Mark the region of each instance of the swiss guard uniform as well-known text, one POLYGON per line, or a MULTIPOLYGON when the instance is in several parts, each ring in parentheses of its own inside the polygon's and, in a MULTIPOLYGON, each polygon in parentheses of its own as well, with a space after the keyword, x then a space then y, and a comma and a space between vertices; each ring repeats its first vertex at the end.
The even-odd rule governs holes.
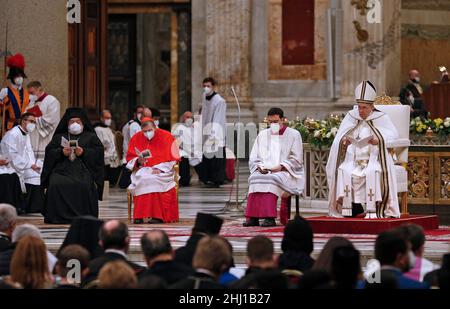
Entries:
POLYGON ((5 107, 5 114, 6 118, 5 122, 7 131, 13 128, 17 123, 21 116, 26 110, 30 102, 30 97, 28 91, 23 87, 24 81, 27 77, 24 71, 25 67, 25 60, 22 54, 19 53, 8 58, 7 65, 9 69, 9 73, 7 78, 10 82, 8 86, 0 91, 0 104, 1 112, 5 107))

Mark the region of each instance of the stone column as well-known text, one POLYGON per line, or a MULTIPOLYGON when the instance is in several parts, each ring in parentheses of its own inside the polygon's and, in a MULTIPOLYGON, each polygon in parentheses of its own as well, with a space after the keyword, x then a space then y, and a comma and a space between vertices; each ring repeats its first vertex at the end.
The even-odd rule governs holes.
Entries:
POLYGON ((400 70, 401 66, 400 56, 401 22, 400 18, 401 0, 379 0, 382 14, 381 19, 381 23, 376 23, 372 24, 368 23, 366 17, 359 15, 359 11, 355 7, 351 5, 351 1, 342 0, 341 5, 343 14, 342 23, 343 21, 342 54, 341 59, 336 59, 342 63, 342 90, 341 97, 337 105, 348 107, 354 104, 354 88, 363 80, 369 80, 373 82, 377 89, 379 95, 385 93, 390 96, 398 96, 400 90, 401 74, 400 70), (357 38, 357 33, 353 24, 353 20, 359 21, 363 29, 367 30, 369 37, 368 41, 364 43, 359 42, 357 38))
POLYGON ((237 109, 230 87, 234 86, 241 103, 241 116, 243 121, 253 121, 253 114, 250 110, 251 106, 250 56, 251 16, 251 0, 207 0, 192 0, 193 20, 193 105, 201 103, 201 79, 206 76, 211 76, 218 80, 219 84, 218 91, 226 100, 229 107, 228 118, 229 122, 237 120, 237 109), (205 17, 202 17, 202 9, 205 17))

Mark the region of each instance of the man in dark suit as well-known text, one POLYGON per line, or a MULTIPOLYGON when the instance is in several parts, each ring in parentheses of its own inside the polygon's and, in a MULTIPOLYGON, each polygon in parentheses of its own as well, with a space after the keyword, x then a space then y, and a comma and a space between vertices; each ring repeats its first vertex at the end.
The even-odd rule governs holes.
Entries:
POLYGON ((187 241, 185 246, 178 249, 175 253, 175 261, 183 264, 189 267, 192 267, 193 257, 195 253, 198 243, 204 236, 209 235, 213 236, 219 234, 223 221, 222 219, 216 216, 209 214, 202 213, 198 213, 196 219, 194 227, 193 227, 191 236, 187 241))
POLYGON ((230 249, 225 239, 219 236, 208 236, 201 239, 197 247, 193 260, 193 266, 195 270, 195 274, 171 286, 172 289, 223 289, 224 287, 219 284, 219 279, 222 273, 224 273, 229 267, 232 257, 230 249))
POLYGON ((408 83, 401 91, 399 96, 400 100, 403 105, 409 105, 411 110, 411 116, 414 117, 421 117, 419 116, 427 117, 428 113, 425 108, 422 95, 424 90, 420 84, 420 73, 416 70, 411 70, 409 73, 409 79, 408 83))
POLYGON ((12 206, 8 204, 0 204, 0 252, 1 252, 9 248, 11 244, 12 233, 16 225, 17 215, 16 209, 12 206))
POLYGON ((109 262, 119 260, 125 261, 135 272, 138 276, 144 269, 144 268, 132 262, 128 261, 127 253, 129 249, 130 239, 127 225, 117 220, 112 220, 105 223, 100 230, 99 235, 99 242, 105 253, 101 256, 93 260, 89 263, 86 277, 82 285, 85 286, 89 283, 97 279, 99 273, 102 267, 109 262))
POLYGON ((154 230, 144 234, 141 238, 141 246, 144 254, 148 269, 139 276, 140 283, 150 276, 157 276, 163 279, 169 285, 174 284, 194 274, 194 270, 192 268, 180 263, 178 263, 173 260, 174 254, 168 235, 162 230, 154 230))

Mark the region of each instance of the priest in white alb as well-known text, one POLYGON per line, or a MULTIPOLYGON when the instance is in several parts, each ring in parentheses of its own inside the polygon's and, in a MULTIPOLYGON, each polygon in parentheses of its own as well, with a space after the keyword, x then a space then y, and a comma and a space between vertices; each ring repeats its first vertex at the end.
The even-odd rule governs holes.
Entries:
MULTIPOLYGON (((36 159, 30 141, 30 133, 36 129, 36 121, 34 115, 29 113, 25 113, 21 115, 20 124, 14 127, 6 133, 0 145, 2 155, 10 159, 9 165, 18 177, 20 181, 21 189, 25 199, 22 204, 16 206, 19 213, 38 213, 43 209, 44 197, 43 192, 40 186, 40 179, 43 162, 36 159)), ((10 184, 0 184, 7 186, 10 184)))
POLYGON ((284 112, 278 108, 271 108, 268 113, 268 120, 270 124, 270 128, 261 131, 257 137, 252 149, 250 156, 249 165, 251 174, 249 178, 249 193, 247 206, 245 215, 247 219, 244 225, 245 227, 256 226, 260 225, 259 219, 265 219, 261 226, 268 227, 276 225, 277 209, 277 202, 279 197, 281 198, 280 215, 280 220, 282 224, 286 224, 289 218, 291 195, 299 195, 303 193, 305 182, 303 168, 303 154, 302 139, 300 134, 297 130, 287 127, 284 123, 284 112))
POLYGON ((178 222, 179 218, 178 203, 174 167, 180 159, 178 146, 174 137, 169 132, 156 128, 152 118, 145 117, 141 119, 141 126, 142 130, 134 135, 130 141, 127 156, 127 168, 132 170, 130 190, 134 198, 134 223, 143 223, 146 221, 151 224, 160 223, 169 223, 178 222))
POLYGON ((397 192, 394 161, 388 150, 388 146, 398 139, 398 133, 389 116, 382 112, 377 110, 374 104, 377 95, 375 86, 369 81, 364 81, 355 89, 355 95, 357 107, 349 112, 343 120, 332 146, 326 168, 329 191, 329 215, 335 217, 354 217, 365 214, 365 219, 386 218, 396 218, 400 217, 397 192))
POLYGON ((44 161, 45 149, 52 139, 54 133, 61 118, 60 111, 60 102, 53 96, 46 93, 43 89, 42 84, 38 81, 34 81, 29 83, 27 87, 31 97, 34 99, 31 101, 27 111, 35 115, 36 119, 36 129, 30 133, 31 144, 34 152, 37 159, 44 161))

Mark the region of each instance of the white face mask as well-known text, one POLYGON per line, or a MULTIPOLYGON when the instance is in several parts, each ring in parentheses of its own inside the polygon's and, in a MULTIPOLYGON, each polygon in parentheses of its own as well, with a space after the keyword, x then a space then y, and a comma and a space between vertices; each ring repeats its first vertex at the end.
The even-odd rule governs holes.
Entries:
POLYGON ((14 83, 18 86, 22 86, 24 81, 24 78, 22 77, 18 77, 14 79, 14 83))
POLYGON ((204 94, 208 96, 209 95, 212 93, 212 88, 208 87, 204 87, 204 94))
POLYGON ((279 133, 280 129, 280 124, 276 123, 272 123, 270 126, 270 128, 273 134, 275 134, 279 133))
POLYGON ((28 123, 26 126, 26 129, 28 133, 30 133, 34 131, 36 127, 36 124, 32 123, 28 123))
POLYGON ((112 120, 110 119, 106 119, 105 121, 104 119, 104 124, 108 127, 110 127, 112 123, 112 120))
POLYGON ((192 126, 192 125, 194 121, 192 118, 189 118, 185 120, 185 125, 189 127, 192 126))
POLYGON ((138 113, 137 115, 137 119, 140 120, 142 117, 142 113, 138 113))
POLYGON ((155 120, 154 123, 155 127, 159 127, 160 122, 158 121, 160 120, 155 120))
POLYGON ((154 136, 155 132, 152 130, 150 131, 148 131, 143 134, 147 137, 148 140, 152 140, 154 136))
POLYGON ((82 133, 83 131, 83 127, 78 123, 74 123, 70 125, 68 129, 70 134, 74 135, 78 135, 82 133))

